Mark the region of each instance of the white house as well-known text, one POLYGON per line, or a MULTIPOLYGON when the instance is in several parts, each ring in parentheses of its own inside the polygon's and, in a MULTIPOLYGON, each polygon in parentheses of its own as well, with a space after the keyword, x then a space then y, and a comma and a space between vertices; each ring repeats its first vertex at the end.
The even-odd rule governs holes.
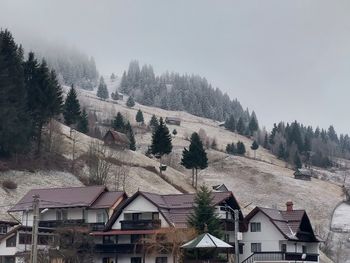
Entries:
POLYGON ((287 202, 287 209, 283 211, 275 209, 257 207, 250 212, 246 217, 246 223, 249 225, 247 231, 243 233, 243 239, 244 247, 243 256, 241 256, 240 261, 245 263, 264 262, 301 262, 305 263, 310 262, 318 262, 319 248, 319 241, 313 231, 312 226, 305 210, 293 210, 293 202, 287 202))
MULTIPOLYGON (((162 195, 144 192, 137 192, 124 203, 120 207, 111 218, 107 224, 105 231, 93 232, 92 234, 95 238, 96 249, 95 262, 100 263, 172 263, 176 260, 171 253, 158 253, 147 254, 140 240, 147 240, 150 236, 162 232, 164 233, 174 228, 183 229, 187 229, 187 218, 193 212, 195 194, 182 194, 162 195)), ((234 209, 239 209, 239 205, 231 192, 228 191, 224 192, 213 192, 213 205, 215 205, 219 216, 222 220, 225 236, 227 241, 232 243, 234 240, 234 223, 232 213, 227 207, 228 206, 234 209)), ((243 223, 243 216, 240 212, 240 222, 243 223)))

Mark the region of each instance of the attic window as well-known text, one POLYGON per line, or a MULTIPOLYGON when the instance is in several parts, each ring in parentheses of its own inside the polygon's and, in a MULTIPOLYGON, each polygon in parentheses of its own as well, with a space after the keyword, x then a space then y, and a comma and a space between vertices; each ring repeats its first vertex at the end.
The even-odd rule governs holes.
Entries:
POLYGON ((259 222, 253 222, 250 224, 251 228, 251 232, 261 232, 261 223, 259 222))

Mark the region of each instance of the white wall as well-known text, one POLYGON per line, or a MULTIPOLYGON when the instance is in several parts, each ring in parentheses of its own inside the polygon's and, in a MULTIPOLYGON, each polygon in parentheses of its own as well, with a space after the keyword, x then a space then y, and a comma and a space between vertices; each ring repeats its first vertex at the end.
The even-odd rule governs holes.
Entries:
MULTIPOLYGON (((6 239, 0 241, 0 256, 11 256, 15 255, 16 251, 17 251, 16 247, 6 247, 6 241, 7 237, 6 239)), ((16 235, 16 233, 13 234, 16 235)))
MULTIPOLYGON (((140 195, 132 202, 126 207, 125 207, 120 215, 117 219, 115 223, 113 224, 112 229, 121 229, 121 225, 120 221, 126 220, 124 218, 124 213, 128 213, 147 212, 159 212, 157 207, 154 205, 149 201, 142 196, 140 195)), ((169 225, 164 218, 161 213, 159 213, 159 217, 161 221, 161 227, 169 227, 169 225)))
MULTIPOLYGON (((117 258, 118 262, 119 263, 130 263, 132 257, 141 257, 142 259, 142 254, 118 254, 117 258)), ((145 263, 155 263, 156 256, 157 257, 166 257, 168 258, 167 262, 170 263, 174 263, 173 260, 173 256, 169 254, 165 255, 165 254, 161 255, 150 255, 146 256, 145 261, 145 263)), ((102 255, 104 254, 96 256, 95 255, 94 262, 95 263, 101 263, 103 262, 103 258, 106 257, 115 258, 115 255, 109 254, 102 255)))
POLYGON ((258 212, 250 221, 250 223, 254 222, 261 222, 261 232, 250 232, 250 225, 249 223, 249 228, 247 232, 243 233, 243 240, 239 242, 244 244, 243 253, 240 257, 240 261, 242 261, 248 257, 252 254, 251 249, 251 243, 261 243, 261 247, 262 251, 280 251, 280 241, 285 239, 282 235, 271 222, 267 216, 260 212, 258 212))

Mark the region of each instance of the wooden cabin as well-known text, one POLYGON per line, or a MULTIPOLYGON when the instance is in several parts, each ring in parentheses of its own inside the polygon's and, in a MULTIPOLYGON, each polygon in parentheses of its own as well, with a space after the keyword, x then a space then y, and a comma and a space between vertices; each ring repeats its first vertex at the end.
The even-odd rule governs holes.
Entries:
POLYGON ((294 178, 297 179, 302 180, 306 180, 310 181, 312 176, 312 170, 308 169, 296 169, 296 171, 294 173, 294 178))
POLYGON ((167 124, 180 126, 181 122, 180 118, 174 117, 167 117, 166 116, 165 121, 167 124))
POLYGON ((112 147, 123 149, 129 148, 130 142, 126 134, 120 132, 108 130, 103 138, 104 144, 109 146, 112 147))

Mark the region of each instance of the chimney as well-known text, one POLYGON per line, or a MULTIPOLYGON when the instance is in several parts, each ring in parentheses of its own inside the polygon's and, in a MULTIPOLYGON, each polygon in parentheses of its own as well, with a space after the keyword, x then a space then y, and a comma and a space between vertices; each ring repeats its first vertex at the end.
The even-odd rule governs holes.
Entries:
POLYGON ((293 211, 293 202, 292 201, 288 201, 286 204, 287 212, 289 212, 293 211))

